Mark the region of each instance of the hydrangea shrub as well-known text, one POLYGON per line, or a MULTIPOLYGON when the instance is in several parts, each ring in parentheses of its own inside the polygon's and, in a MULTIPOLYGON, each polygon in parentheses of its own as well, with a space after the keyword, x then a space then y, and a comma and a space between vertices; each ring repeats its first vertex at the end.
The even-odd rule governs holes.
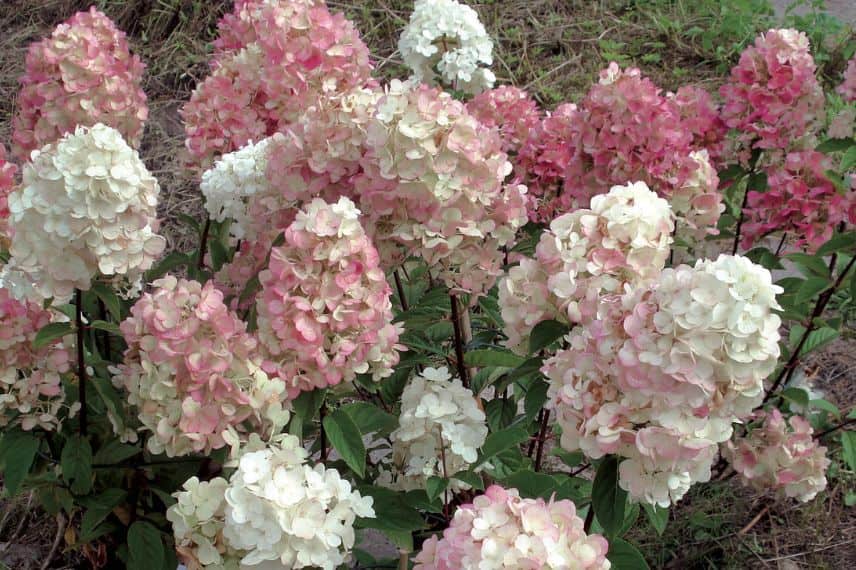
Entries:
POLYGON ((852 129, 853 61, 825 94, 806 36, 794 30, 769 30, 748 47, 718 94, 690 84, 666 93, 638 69, 609 64, 581 100, 544 110, 520 87, 494 84, 492 42, 474 9, 453 0, 417 1, 398 48, 413 77, 386 81, 373 77, 369 54, 353 24, 318 0, 238 0, 220 22, 209 69, 183 109, 190 163, 207 215, 194 250, 167 252, 157 213, 160 186, 135 149, 145 117, 139 62, 116 27, 98 11, 82 12, 30 49, 12 141, 17 165, 0 149, 0 466, 8 494, 34 490, 43 509, 70 517, 79 547, 104 553, 107 564, 137 569, 341 568, 362 556, 366 528, 383 532, 399 549, 399 560, 375 563, 424 570, 480 569, 645 567, 644 556, 622 536, 640 507, 658 522, 697 485, 733 473, 755 490, 805 502, 823 492, 835 438, 855 446, 834 405, 798 387, 794 378, 807 354, 836 337, 856 288, 856 205, 852 129))

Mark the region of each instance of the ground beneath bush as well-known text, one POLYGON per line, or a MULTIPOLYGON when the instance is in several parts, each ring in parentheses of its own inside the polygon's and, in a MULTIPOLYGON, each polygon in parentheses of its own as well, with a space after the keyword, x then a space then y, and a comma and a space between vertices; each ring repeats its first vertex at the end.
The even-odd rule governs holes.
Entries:
MULTIPOLYGON (((497 42, 495 70, 500 82, 525 87, 546 107, 578 99, 610 59, 638 66, 660 86, 671 91, 688 82, 715 90, 724 74, 721 53, 688 31, 710 29, 709 14, 719 14, 719 1, 613 0, 488 0, 478 3, 479 12, 497 42)), ((207 74, 207 51, 216 31, 216 21, 230 6, 230 2, 211 0, 0 0, 0 140, 9 143, 17 86, 28 44, 49 34, 55 25, 94 2, 130 34, 132 46, 148 65, 145 86, 151 112, 141 154, 163 187, 160 211, 171 248, 188 249, 193 236, 178 220, 180 214, 201 215, 201 198, 194 173, 183 170, 183 129, 177 112, 197 81, 207 74)), ((836 464, 830 471, 830 487, 813 502, 799 508, 741 488, 734 480, 695 488, 674 511, 662 538, 640 522, 633 533, 654 568, 774 568, 785 570, 801 568, 856 569, 856 512, 845 504, 845 495, 854 489, 854 475, 836 464)), ((65 554, 76 534, 32 506, 26 498, 0 503, 0 564, 14 570, 87 567, 79 554, 65 554), (58 546, 55 556, 47 557, 55 541, 58 546)), ((402 70, 394 46, 412 5, 409 0, 330 0, 327 4, 354 19, 371 49, 381 76, 402 76, 402 70)), ((853 381, 856 376, 856 339, 840 340, 812 359, 805 370, 827 397, 845 410, 854 405, 853 381)), ((856 22, 856 4, 851 0, 828 0, 827 5, 834 14, 851 23, 856 22)), ((373 537, 369 548, 381 555, 390 553, 383 541, 373 537)), ((775 0, 774 4, 780 16, 791 1, 775 0)), ((735 58, 737 51, 726 49, 724 58, 735 58)), ((748 18, 765 18, 750 11, 748 18)), ((88 553, 95 560, 102 553, 88 553)))

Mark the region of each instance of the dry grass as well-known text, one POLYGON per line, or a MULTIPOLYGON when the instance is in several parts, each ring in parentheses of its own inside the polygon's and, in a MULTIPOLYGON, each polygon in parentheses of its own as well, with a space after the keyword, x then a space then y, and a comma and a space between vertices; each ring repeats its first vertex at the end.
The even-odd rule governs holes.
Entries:
MULTIPOLYGON (((561 102, 578 100, 610 58, 638 66, 665 90, 690 82, 714 89, 722 76, 708 49, 686 36, 686 30, 707 25, 693 10, 693 2, 610 0, 488 0, 474 4, 497 43, 495 70, 500 81, 527 88, 548 109, 561 102)), ((144 86, 151 111, 141 154, 163 186, 161 213, 171 248, 190 249, 194 237, 177 219, 179 213, 201 216, 200 194, 194 175, 182 169, 183 129, 177 113, 198 80, 207 74, 207 54, 216 31, 216 21, 231 6, 229 1, 213 0, 0 0, 0 141, 9 141, 18 82, 28 44, 49 34, 52 28, 75 12, 95 3, 128 32, 132 47, 148 65, 144 86)), ((836 469, 829 490, 818 501, 799 508, 777 503, 744 535, 736 535, 769 501, 729 483, 698 488, 675 510, 665 536, 657 539, 649 529, 639 528, 636 536, 656 566, 679 568, 794 568, 856 568, 852 545, 856 523, 851 509, 844 508, 844 493, 853 487, 854 475, 836 469)), ((412 0, 328 0, 329 5, 353 18, 375 57, 378 73, 385 78, 404 75, 396 51, 397 37, 408 16, 412 0)), ((843 407, 853 403, 852 387, 847 383, 856 368, 851 351, 843 350, 815 361, 831 398, 843 407)), ((25 522, 14 568, 28 568, 27 555, 44 553, 56 528, 52 518, 15 517, 25 522)), ((10 538, 8 528, 0 539, 10 538)))

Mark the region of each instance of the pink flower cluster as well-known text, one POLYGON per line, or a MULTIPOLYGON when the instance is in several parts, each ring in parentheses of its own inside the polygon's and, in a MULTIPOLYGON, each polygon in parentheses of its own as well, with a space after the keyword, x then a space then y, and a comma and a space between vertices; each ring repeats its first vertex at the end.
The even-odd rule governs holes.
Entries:
POLYGON ((303 390, 310 390, 353 380, 356 374, 370 373, 376 380, 389 375, 398 360, 400 325, 392 325, 391 291, 379 262, 378 253, 360 225, 359 211, 349 199, 341 198, 337 203, 329 204, 317 198, 299 212, 285 233, 285 243, 271 250, 269 267, 258 276, 263 289, 257 299, 258 334, 265 357, 263 367, 269 374, 278 376, 286 383, 289 397, 294 398, 303 390))
MULTIPOLYGON (((449 287, 478 294, 488 291, 502 271, 503 247, 513 242, 516 232, 526 221, 525 186, 503 182, 513 169, 502 149, 502 141, 497 130, 486 127, 467 112, 464 105, 438 89, 425 86, 414 86, 393 81, 379 102, 370 122, 365 126, 367 151, 362 160, 362 172, 354 179, 362 210, 369 217, 374 241, 379 244, 388 240, 400 248, 399 260, 415 254, 439 271, 439 276, 449 287)), ((385 263, 390 263, 391 257, 384 256, 385 263)))
POLYGON ((341 14, 331 14, 324 3, 314 0, 247 0, 236 3, 233 12, 225 16, 219 24, 220 36, 216 42, 211 75, 199 85, 181 112, 187 135, 186 144, 194 163, 208 167, 215 156, 233 151, 251 141, 257 141, 286 127, 321 98, 370 82, 369 52, 352 23, 341 14))
POLYGON ((715 261, 700 261, 693 267, 683 265, 663 271, 655 282, 601 297, 596 314, 565 337, 568 346, 546 362, 543 370, 550 380, 550 395, 562 433, 561 446, 570 451, 578 450, 595 459, 609 453, 627 458, 620 464, 620 484, 634 500, 666 506, 680 499, 693 483, 708 480, 718 445, 732 436, 731 424, 749 413, 763 398, 763 379, 774 370, 779 354, 779 318, 773 311, 779 308, 774 296, 782 290, 772 284, 770 272, 745 258, 722 255, 715 261))
POLYGON ((19 424, 23 430, 31 430, 37 427, 50 431, 56 429, 61 422, 60 413, 64 405, 64 392, 60 377, 69 371, 70 356, 61 339, 35 350, 32 344, 39 330, 51 322, 51 314, 36 302, 16 300, 6 288, 0 288, 0 427, 19 424))
POLYGON ((689 228, 689 236, 681 235, 686 239, 712 234, 723 207, 710 152, 716 157, 723 153, 725 129, 708 94, 700 89, 692 87, 682 89, 676 94, 664 94, 636 68, 622 70, 614 62, 601 73, 599 84, 594 85, 578 107, 571 104, 562 105, 531 130, 520 150, 515 166, 518 176, 529 188, 529 219, 543 223, 573 209, 588 206, 592 197, 615 185, 642 180, 659 195, 671 201, 680 226, 689 228))
POLYGON ((516 87, 510 86, 502 86, 479 93, 466 104, 467 111, 484 125, 491 128, 498 127, 502 141, 503 151, 507 153, 516 153, 527 140, 531 131, 541 124, 541 114, 536 103, 528 93, 516 87))
POLYGON ((533 222, 548 222, 558 215, 571 210, 571 197, 563 193, 564 177, 569 164, 576 151, 576 147, 573 139, 575 126, 580 119, 576 105, 568 103, 558 106, 552 113, 548 113, 535 127, 531 129, 520 150, 515 162, 515 172, 528 187, 528 215, 533 222))
POLYGON ((87 12, 80 12, 56 28, 51 36, 30 46, 26 59, 26 72, 20 80, 22 85, 18 100, 18 111, 14 118, 13 151, 20 160, 28 160, 31 151, 56 141, 63 135, 74 131, 77 126, 90 126, 101 122, 118 130, 133 147, 139 144, 148 112, 145 93, 140 89, 144 66, 137 55, 131 55, 125 34, 105 15, 93 7, 87 12))
POLYGON ((841 85, 837 86, 837 92, 842 95, 843 99, 848 103, 856 102, 856 56, 854 56, 848 62, 841 85))
POLYGON ((787 231, 792 237, 791 246, 796 247, 806 247, 810 250, 814 250, 831 238, 836 225, 843 221, 856 224, 856 188, 852 188, 843 194, 839 193, 825 173, 833 168, 830 158, 822 153, 810 150, 787 153, 783 164, 775 164, 767 169, 768 189, 762 192, 752 191, 748 194, 742 245, 747 248, 766 235, 779 231, 787 231))
POLYGON ((423 544, 423 549, 415 559, 415 570, 454 570, 474 568, 529 570, 556 569, 607 570, 612 566, 606 558, 608 544, 605 538, 596 534, 586 535, 582 518, 577 516, 574 504, 568 500, 522 499, 516 489, 505 489, 497 485, 492 485, 471 503, 460 506, 442 537, 433 536, 423 544))
POLYGON ((740 141, 746 148, 787 150, 797 148, 815 133, 818 123, 823 117, 824 95, 815 75, 816 67, 809 48, 809 41, 805 33, 790 29, 773 29, 762 34, 741 55, 738 65, 732 69, 730 79, 719 91, 724 100, 722 116, 727 126, 741 130, 740 141))
POLYGON ((591 198, 614 184, 622 184, 631 180, 643 180, 661 196, 668 198, 691 174, 695 166, 689 155, 692 150, 694 131, 683 124, 681 110, 675 98, 664 96, 656 85, 634 68, 622 70, 613 61, 607 69, 601 72, 600 81, 592 87, 580 104, 571 144, 576 149, 565 174, 563 199, 570 207, 572 198, 580 208, 587 206, 591 198))
POLYGON ((668 203, 653 192, 642 182, 613 187, 609 193, 596 196, 591 200, 591 209, 581 209, 554 219, 549 229, 541 235, 534 259, 524 257, 499 284, 499 300, 509 347, 520 354, 528 354, 529 335, 536 324, 544 320, 553 319, 572 324, 590 320, 596 312, 600 295, 620 293, 626 285, 637 285, 656 277, 663 268, 668 257, 674 223, 668 203))
POLYGON ((715 166, 720 167, 727 157, 728 151, 726 137, 728 129, 721 116, 719 108, 707 91, 695 85, 681 86, 675 94, 667 94, 677 106, 682 120, 682 126, 692 134, 692 147, 698 149, 707 151, 711 161, 715 166))
POLYGON ((8 224, 9 215, 8 196, 12 191, 15 186, 15 177, 17 170, 17 165, 7 161, 6 149, 4 145, 0 142, 0 243, 4 248, 8 248, 8 241, 10 238, 8 224))
POLYGON ((285 384, 264 374, 256 356, 257 340, 245 331, 246 325, 223 304, 223 297, 210 281, 203 286, 197 282, 168 276, 154 282, 154 291, 142 296, 131 309, 131 316, 120 325, 128 346, 123 363, 115 370, 114 383, 128 392, 128 402, 135 407, 141 423, 152 435, 148 440, 149 451, 175 456, 196 452, 205 453, 221 448, 238 436, 279 430, 289 417, 281 402, 285 400, 285 384))
POLYGON ((806 502, 815 497, 817 493, 825 489, 827 482, 825 473, 831 461, 826 457, 826 448, 821 446, 813 437, 813 429, 804 417, 793 415, 786 422, 779 410, 774 408, 769 412, 760 411, 755 414, 755 419, 762 420, 762 425, 750 431, 748 435, 726 443, 723 447, 723 453, 745 484, 761 491, 772 489, 784 496, 806 502))

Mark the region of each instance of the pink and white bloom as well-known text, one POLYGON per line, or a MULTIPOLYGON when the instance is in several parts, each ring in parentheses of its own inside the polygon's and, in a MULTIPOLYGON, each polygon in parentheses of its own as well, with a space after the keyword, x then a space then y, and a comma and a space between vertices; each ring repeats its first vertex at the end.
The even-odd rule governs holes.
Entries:
POLYGON ((813 438, 813 429, 804 417, 796 415, 792 416, 786 421, 779 410, 775 408, 768 412, 759 411, 753 416, 764 423, 750 431, 747 435, 725 443, 722 448, 723 453, 740 477, 744 484, 760 491, 772 490, 781 495, 807 502, 826 488, 827 482, 825 473, 831 462, 826 456, 826 448, 813 438))
POLYGON ((411 255, 420 256, 450 288, 471 292, 475 297, 488 291, 502 271, 503 259, 502 247, 513 243, 516 231, 525 224, 525 186, 504 183, 513 168, 502 150, 502 141, 498 132, 483 125, 468 113, 464 105, 446 93, 426 86, 415 86, 393 81, 379 102, 371 121, 365 126, 367 151, 362 160, 362 172, 354 179, 362 211, 367 215, 375 243, 388 243, 382 254, 385 263, 393 265, 411 255))
POLYGON ((80 126, 91 126, 101 123, 116 129, 131 146, 138 147, 148 113, 146 96, 141 87, 144 66, 138 56, 131 54, 125 34, 105 15, 93 7, 88 11, 78 13, 55 29, 50 37, 32 44, 27 52, 25 74, 20 78, 21 88, 17 101, 17 112, 13 120, 13 151, 21 161, 28 160, 32 151, 59 140, 65 134, 72 133, 80 126))
POLYGON ((400 325, 392 324, 391 291, 380 265, 377 252, 360 224, 360 212, 349 198, 342 198, 332 205, 316 198, 300 211, 285 233, 285 243, 271 250, 269 266, 259 276, 262 289, 257 299, 258 335, 264 357, 263 367, 267 373, 280 378, 286 383, 290 399, 304 391, 352 381, 357 374, 371 374, 375 380, 388 376, 398 361, 400 325))
POLYGON ((742 257, 721 255, 716 261, 700 260, 693 268, 685 265, 665 270, 652 282, 600 298, 595 315, 565 337, 568 346, 546 362, 543 370, 551 382, 549 393, 562 433, 561 446, 569 451, 580 450, 592 459, 613 453, 626 458, 620 465, 620 484, 634 500, 667 506, 681 498, 693 483, 708 480, 718 445, 732 437, 732 423, 749 415, 763 398, 763 380, 774 370, 779 354, 779 320, 775 295, 780 292, 767 270, 742 257))
POLYGON ((719 89, 723 100, 722 117, 728 127, 740 130, 739 140, 746 148, 797 150, 804 147, 814 135, 823 117, 824 95, 815 75, 816 67, 810 51, 809 41, 805 33, 790 29, 772 29, 760 35, 741 55, 739 63, 731 71, 730 80, 719 89))
POLYGON ((237 150, 251 141, 258 141, 284 129, 321 98, 337 94, 370 83, 371 67, 368 50, 351 22, 340 13, 332 14, 324 3, 314 0, 247 0, 235 3, 234 10, 223 18, 218 26, 220 35, 216 42, 211 75, 198 85, 187 104, 180 110, 185 123, 187 148, 195 165, 208 167, 216 156, 237 150))
POLYGON ((475 568, 494 569, 566 569, 607 570, 612 566, 606 558, 608 543, 601 535, 585 533, 583 520, 577 516, 574 504, 568 500, 522 499, 516 489, 505 489, 497 485, 493 485, 469 504, 465 504, 457 509, 451 522, 440 538, 433 536, 426 541, 416 559, 415 570, 454 570, 475 568))
POLYGON ((38 427, 47 431, 57 430, 61 422, 61 412, 65 406, 65 394, 62 384, 62 376, 70 371, 70 355, 61 338, 37 350, 32 345, 39 330, 53 321, 51 313, 41 307, 41 303, 28 300, 18 300, 4 286, 0 290, 0 426, 5 427, 17 425, 28 431, 38 427))
POLYGON ((542 234, 534 259, 524 258, 499 283, 499 300, 510 349, 527 354, 529 334, 540 321, 554 319, 570 324, 586 322, 593 316, 600 296, 606 294, 620 294, 626 285, 640 284, 657 276, 663 268, 668 257, 674 223, 668 202, 659 197, 642 182, 612 187, 609 193, 596 196, 591 200, 591 209, 581 209, 554 219, 549 230, 542 234))
POLYGON ((168 276, 154 282, 154 292, 144 294, 131 309, 131 316, 120 325, 128 346, 123 363, 114 370, 113 384, 128 391, 128 403, 135 407, 143 431, 151 432, 146 444, 152 453, 165 453, 170 457, 194 453, 207 453, 226 446, 229 440, 248 437, 252 433, 276 433, 288 422, 289 413, 282 403, 286 398, 285 383, 264 373, 257 355, 257 340, 245 330, 246 326, 223 302, 223 296, 211 282, 204 284, 168 276))

